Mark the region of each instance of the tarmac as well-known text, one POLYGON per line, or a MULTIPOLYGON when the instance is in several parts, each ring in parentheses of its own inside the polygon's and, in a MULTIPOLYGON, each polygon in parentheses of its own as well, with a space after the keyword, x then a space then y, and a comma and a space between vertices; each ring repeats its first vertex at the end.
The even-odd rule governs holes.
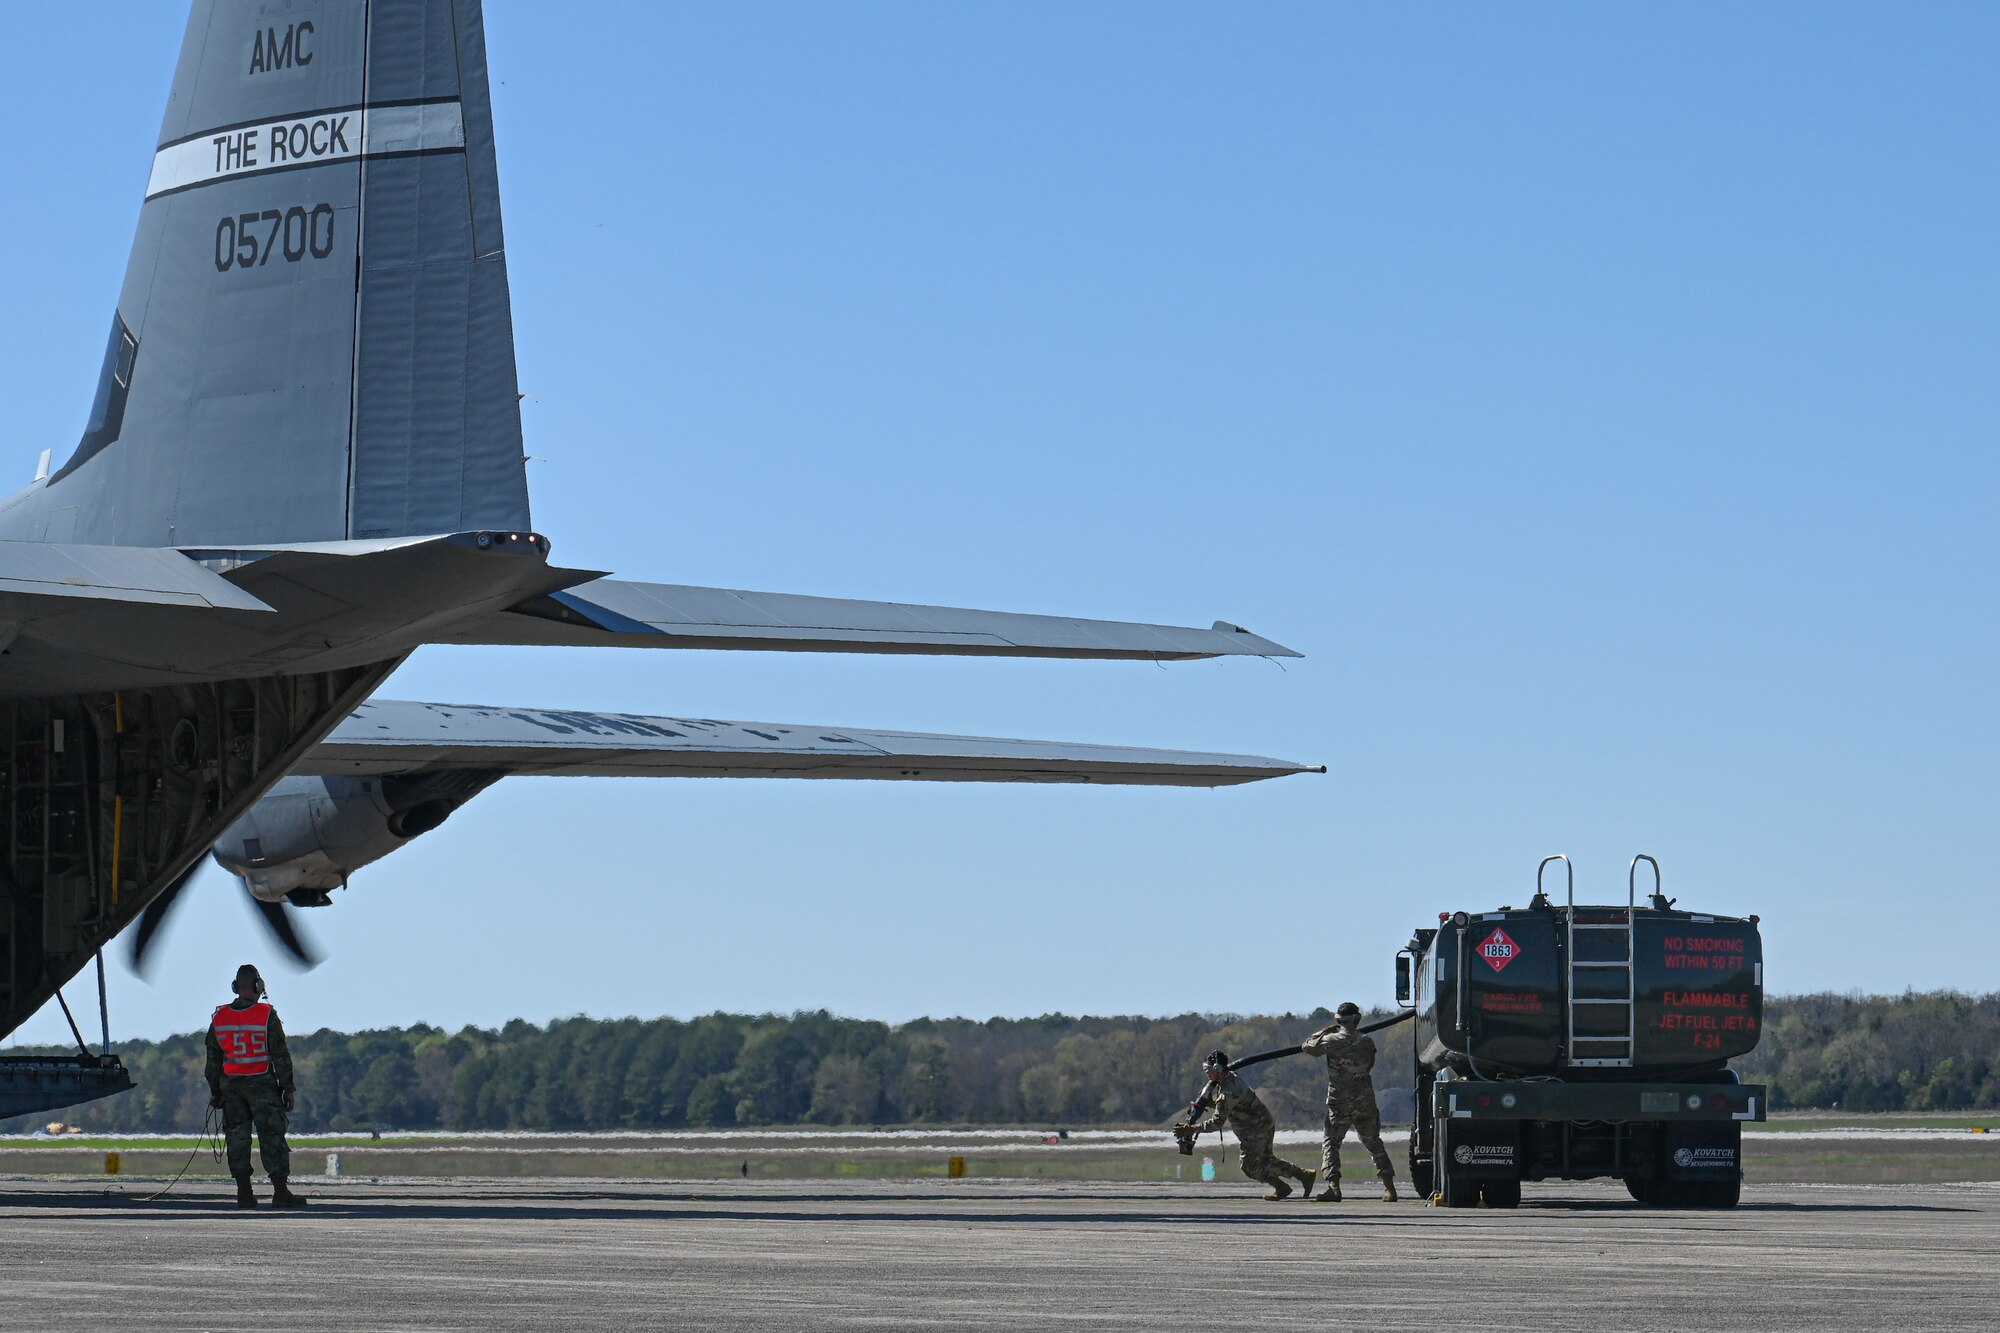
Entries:
POLYGON ((1438 1328, 1653 1330, 1991 1329, 2000 1300, 2000 1185, 1886 1186, 1752 1186, 1733 1212, 1644 1210, 1616 1187, 1530 1185, 1518 1211, 1446 1210, 1418 1203, 1264 1204, 1252 1184, 1067 1184, 981 1179, 865 1182, 323 1181, 299 1178, 313 1205, 298 1212, 236 1211, 226 1184, 185 1181, 159 1201, 141 1201, 160 1181, 0 1179, 0 1327, 50 1329, 899 1329, 1438 1328))

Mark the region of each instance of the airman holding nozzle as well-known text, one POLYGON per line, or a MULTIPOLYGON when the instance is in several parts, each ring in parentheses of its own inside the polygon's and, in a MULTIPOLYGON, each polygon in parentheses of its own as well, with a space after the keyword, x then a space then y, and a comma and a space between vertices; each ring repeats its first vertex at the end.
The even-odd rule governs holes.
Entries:
POLYGON ((1396 1202, 1393 1164, 1381 1140, 1381 1123, 1371 1073, 1378 1051, 1371 1037, 1359 1031, 1361 1011, 1352 1001, 1343 1003, 1336 1009, 1336 1021, 1306 1039, 1300 1046, 1302 1053, 1326 1055, 1328 1075, 1326 1115, 1323 1133, 1321 1174, 1326 1183, 1317 1201, 1340 1202, 1340 1147, 1350 1127, 1371 1155, 1383 1185, 1383 1201, 1396 1202))
POLYGON ((1300 1180, 1304 1199, 1310 1199, 1315 1175, 1276 1156, 1273 1150, 1276 1123, 1253 1089, 1238 1075, 1230 1071, 1227 1055, 1218 1049, 1205 1058, 1203 1067, 1208 1083, 1198 1097, 1187 1121, 1175 1126, 1176 1134, 1198 1134, 1227 1124, 1236 1133, 1241 1151, 1241 1169, 1246 1176, 1272 1187, 1265 1200, 1279 1202, 1293 1193, 1284 1176, 1300 1180), (1208 1115, 1195 1119, 1201 1108, 1208 1109, 1208 1115))

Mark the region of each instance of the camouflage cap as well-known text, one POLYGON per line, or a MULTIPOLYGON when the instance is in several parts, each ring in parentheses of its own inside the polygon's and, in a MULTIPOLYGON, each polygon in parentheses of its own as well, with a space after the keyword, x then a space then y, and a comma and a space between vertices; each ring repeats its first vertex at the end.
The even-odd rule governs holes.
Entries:
POLYGON ((1226 1053, 1219 1049, 1210 1052, 1204 1059, 1203 1064, 1204 1068, 1215 1067, 1227 1068, 1229 1062, 1226 1053))
POLYGON ((1360 1007, 1351 1001, 1340 1003, 1335 1012, 1337 1017, 1359 1017, 1361 1013, 1360 1007))

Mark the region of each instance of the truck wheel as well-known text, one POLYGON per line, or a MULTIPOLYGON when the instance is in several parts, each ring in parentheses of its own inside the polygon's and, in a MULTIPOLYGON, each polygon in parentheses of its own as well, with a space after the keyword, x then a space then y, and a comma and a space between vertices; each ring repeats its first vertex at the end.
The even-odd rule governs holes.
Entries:
POLYGON ((1510 1180, 1488 1180, 1481 1183, 1480 1188, 1485 1204, 1489 1208, 1518 1208, 1521 1198, 1521 1181, 1517 1178, 1510 1180))
POLYGON ((1658 1183, 1651 1175, 1634 1175, 1625 1177, 1624 1182, 1629 1194, 1637 1202, 1648 1207, 1659 1206, 1658 1183))
POLYGON ((1431 1160, 1418 1158, 1413 1153, 1408 1162, 1409 1173, 1416 1195, 1422 1199, 1428 1199, 1434 1191, 1434 1168, 1431 1160))

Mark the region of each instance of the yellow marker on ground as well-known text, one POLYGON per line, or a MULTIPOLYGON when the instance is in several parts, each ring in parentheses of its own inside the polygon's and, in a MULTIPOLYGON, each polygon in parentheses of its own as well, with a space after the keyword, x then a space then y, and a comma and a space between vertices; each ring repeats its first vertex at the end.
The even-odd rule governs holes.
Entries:
POLYGON ((949 1159, 948 1170, 948 1176, 953 1179, 962 1178, 966 1175, 966 1159, 961 1156, 954 1156, 949 1159))
POLYGON ((104 1170, 107 1175, 116 1175, 121 1173, 122 1167, 121 1155, 117 1152, 109 1152, 105 1154, 104 1170))

